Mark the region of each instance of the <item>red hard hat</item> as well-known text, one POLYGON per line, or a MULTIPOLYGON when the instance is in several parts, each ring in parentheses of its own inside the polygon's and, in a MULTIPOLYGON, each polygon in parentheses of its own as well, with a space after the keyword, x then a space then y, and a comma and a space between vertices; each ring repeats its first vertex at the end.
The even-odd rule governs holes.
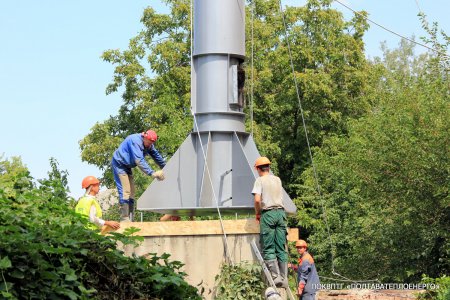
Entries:
POLYGON ((271 164, 270 160, 266 157, 260 157, 255 161, 255 165, 253 166, 257 167, 263 165, 269 165, 271 164))
POLYGON ((147 131, 142 133, 142 136, 147 139, 153 142, 156 142, 157 138, 158 138, 156 132, 152 130, 147 130, 147 131))
POLYGON ((307 245, 306 241, 302 240, 297 240, 295 246, 296 247, 306 247, 307 249, 307 245))
POLYGON ((88 176, 84 178, 82 182, 82 188, 85 189, 92 185, 97 184, 101 183, 100 182, 96 177, 92 176, 88 176))

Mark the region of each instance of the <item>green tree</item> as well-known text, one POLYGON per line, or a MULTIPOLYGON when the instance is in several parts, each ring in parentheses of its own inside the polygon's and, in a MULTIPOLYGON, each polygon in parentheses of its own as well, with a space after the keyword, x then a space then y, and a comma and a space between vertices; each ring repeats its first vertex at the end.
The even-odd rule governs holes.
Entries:
POLYGON ((336 250, 336 269, 344 274, 358 278, 402 281, 407 280, 418 282, 422 273, 436 278, 450 272, 450 226, 450 200, 448 192, 449 172, 449 105, 448 80, 433 55, 425 54, 415 58, 410 43, 402 42, 399 49, 385 52, 384 62, 386 69, 377 86, 379 102, 368 115, 348 123, 348 136, 336 135, 327 139, 321 149, 317 149, 315 159, 323 194, 320 200, 314 189, 313 169, 308 169, 302 176, 305 185, 299 205, 306 208, 307 214, 300 215, 301 223, 310 227, 313 232, 311 240, 324 269, 329 271, 331 251, 336 250), (324 222, 320 221, 322 214, 321 201, 325 202, 326 212, 335 248, 331 248, 324 222))
MULTIPOLYGON (((103 53, 102 58, 115 66, 113 82, 106 89, 107 94, 118 91, 123 86, 124 90, 122 97, 124 101, 117 115, 111 117, 103 123, 97 123, 86 137, 79 143, 82 151, 82 160, 95 165, 104 171, 104 182, 111 187, 113 181, 110 163, 113 152, 127 135, 143 131, 149 128, 156 130, 159 136, 157 147, 164 157, 170 157, 186 137, 192 126, 192 120, 190 116, 190 40, 189 25, 190 5, 189 1, 178 1, 166 1, 172 15, 159 14, 151 7, 145 8, 141 21, 145 27, 137 36, 131 39, 127 50, 108 50, 103 53)), ((138 187, 147 186, 151 179, 143 175, 139 172, 135 172, 138 187)), ((143 190, 139 189, 138 194, 143 190)))
POLYGON ((50 158, 49 162, 50 162, 51 171, 48 172, 48 179, 41 179, 37 181, 41 184, 40 188, 48 191, 52 193, 55 198, 68 198, 68 194, 70 191, 68 187, 68 174, 67 170, 61 170, 58 168, 59 162, 54 158, 50 158))
POLYGON ((0 183, 3 187, 4 192, 6 197, 11 197, 15 196, 17 191, 21 191, 33 187, 32 177, 31 177, 27 167, 23 163, 20 157, 16 157, 14 156, 9 159, 5 159, 3 155, 0 158, 0 183))
POLYGON ((307 128, 312 146, 320 146, 324 137, 332 133, 346 133, 346 123, 349 118, 356 118, 363 115, 370 109, 371 96, 373 89, 369 82, 371 69, 364 55, 363 35, 368 26, 364 18, 357 16, 348 22, 344 21, 342 14, 336 10, 330 8, 331 1, 308 1, 304 7, 290 7, 285 10, 285 16, 287 27, 287 36, 283 23, 277 1, 255 1, 256 15, 254 23, 255 47, 255 100, 254 107, 256 141, 262 153, 266 154, 276 162, 275 166, 291 196, 296 197, 297 191, 292 184, 297 183, 299 175, 309 164, 308 152, 296 90, 290 65, 290 59, 287 44, 289 39, 295 75, 298 83, 299 97, 303 107, 307 128))

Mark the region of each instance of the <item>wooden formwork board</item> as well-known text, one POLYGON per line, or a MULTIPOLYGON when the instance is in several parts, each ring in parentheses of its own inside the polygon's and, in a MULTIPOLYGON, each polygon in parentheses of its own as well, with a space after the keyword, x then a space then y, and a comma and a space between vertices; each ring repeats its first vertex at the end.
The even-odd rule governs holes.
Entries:
MULTIPOLYGON (((259 234, 260 230, 259 223, 254 219, 242 219, 238 220, 222 220, 223 230, 220 220, 192 221, 183 221, 161 222, 135 222, 121 223, 121 228, 116 232, 122 232, 127 228, 136 227, 134 228, 141 229, 133 235, 140 236, 165 236, 210 235, 222 235, 224 230, 228 234, 259 234)), ((288 228, 288 241, 297 241, 299 234, 298 228, 288 228)))

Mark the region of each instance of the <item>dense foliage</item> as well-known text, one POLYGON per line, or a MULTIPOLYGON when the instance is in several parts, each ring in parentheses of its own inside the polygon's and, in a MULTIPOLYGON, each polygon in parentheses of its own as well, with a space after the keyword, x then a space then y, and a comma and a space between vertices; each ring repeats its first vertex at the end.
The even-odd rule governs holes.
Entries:
POLYGON ((422 283, 429 284, 433 284, 439 286, 439 288, 434 290, 428 290, 424 293, 420 294, 418 298, 420 300, 446 300, 450 299, 450 277, 446 276, 444 276, 440 278, 435 279, 424 276, 422 279, 422 283))
POLYGON ((331 135, 316 152, 315 159, 323 194, 321 199, 316 193, 312 168, 303 173, 304 189, 297 202, 303 213, 299 222, 312 232, 311 240, 320 262, 331 258, 331 251, 335 251, 337 268, 349 276, 383 280, 408 280, 418 282, 422 273, 436 278, 450 273, 450 245, 449 150, 450 134, 449 79, 435 58, 424 55, 414 59, 411 44, 403 43, 397 51, 386 51, 384 62, 386 70, 378 83, 379 104, 373 107, 371 112, 363 117, 348 122, 348 135, 331 135), (327 230, 321 220, 323 211, 322 203, 326 208, 334 249, 329 241, 327 230))
MULTIPOLYGON (((254 124, 247 120, 247 129, 251 128, 260 152, 270 157, 275 171, 282 179, 285 187, 298 206, 298 215, 290 220, 291 224, 301 226, 301 234, 309 241, 322 275, 330 275, 332 262, 340 274, 359 279, 377 279, 385 281, 419 281, 422 273, 435 278, 450 273, 450 219, 448 190, 449 174, 449 57, 447 51, 450 39, 434 25, 430 26, 422 15, 423 25, 429 36, 423 40, 437 51, 415 56, 413 46, 404 42, 395 50, 384 49, 384 57, 371 61, 365 59, 363 37, 368 25, 361 13, 346 21, 339 12, 331 8, 329 0, 309 0, 304 7, 290 7, 285 10, 287 30, 286 36, 277 0, 254 0, 247 7, 247 38, 252 24, 254 31, 254 124), (293 62, 301 101, 323 196, 319 196, 309 155, 287 48, 288 40, 291 44, 293 62), (325 214, 331 230, 326 229, 325 214), (252 19, 252 4, 255 9, 252 19)), ((112 183, 109 162, 113 151, 126 135, 152 127, 162 136, 157 146, 167 158, 174 152, 193 126, 189 108, 190 88, 190 9, 188 0, 165 0, 171 14, 160 14, 150 7, 145 10, 141 20, 145 29, 131 40, 127 50, 107 50, 102 58, 115 66, 113 82, 107 87, 107 93, 123 91, 124 103, 116 116, 94 126, 91 132, 80 143, 83 160, 102 168, 106 182, 112 183)), ((146 187, 149 179, 137 175, 141 188, 146 187)), ((247 39, 247 50, 249 54, 252 40, 247 39)), ((246 74, 252 73, 247 62, 246 74)), ((247 89, 251 83, 247 77, 247 89)))
POLYGON ((165 253, 161 258, 151 254, 147 257, 126 257, 116 246, 118 242, 124 244, 137 243, 136 238, 120 234, 106 237, 84 227, 87 221, 75 213, 65 193, 67 187, 62 184, 67 178, 67 173, 58 171, 56 161, 51 160, 52 170, 49 174, 49 179, 40 180, 39 188, 34 184, 26 168, 17 157, 10 160, 1 160, 0 165, 0 252, 0 298, 5 299, 200 299, 196 288, 189 285, 184 281, 184 273, 180 272, 181 263, 168 261, 169 255, 165 253))
POLYGON ((265 285, 261 278, 262 270, 260 265, 243 262, 242 264, 234 265, 226 264, 222 265, 221 272, 215 277, 216 283, 214 299, 222 300, 233 299, 240 299, 244 300, 249 299, 261 299, 265 289, 265 285))

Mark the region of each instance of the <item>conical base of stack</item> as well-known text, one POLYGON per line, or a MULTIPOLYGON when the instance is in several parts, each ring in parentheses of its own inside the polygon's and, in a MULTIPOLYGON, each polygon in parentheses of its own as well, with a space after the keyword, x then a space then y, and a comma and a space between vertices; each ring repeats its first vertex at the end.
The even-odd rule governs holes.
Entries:
MULTIPOLYGON (((217 214, 217 206, 222 214, 254 214, 254 204, 251 192, 254 182, 258 175, 253 167, 253 163, 260 155, 250 134, 237 132, 204 132, 202 133, 191 133, 164 167, 165 181, 158 181, 154 180, 138 200, 137 206, 138 210, 144 210, 167 214, 191 216, 210 215, 217 214)), ((283 189, 283 203, 288 213, 295 213, 296 207, 283 189)))

